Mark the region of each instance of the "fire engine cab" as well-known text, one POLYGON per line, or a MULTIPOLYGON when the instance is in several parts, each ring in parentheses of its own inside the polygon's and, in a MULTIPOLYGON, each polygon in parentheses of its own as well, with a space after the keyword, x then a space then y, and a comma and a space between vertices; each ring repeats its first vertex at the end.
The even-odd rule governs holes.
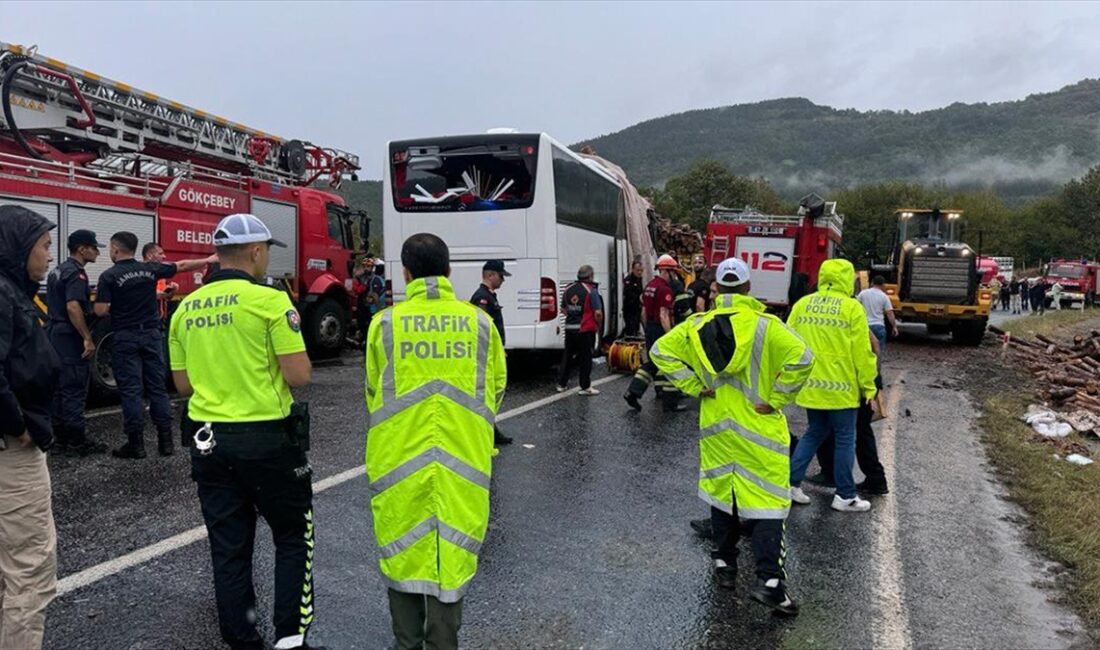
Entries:
POLYGON ((1047 307, 1053 307, 1055 296, 1051 288, 1057 283, 1062 289, 1058 297, 1061 304, 1056 307, 1065 306, 1071 308, 1094 307, 1096 300, 1098 278, 1100 274, 1100 264, 1090 262, 1086 259, 1077 260, 1061 259, 1054 259, 1043 266, 1042 280, 1047 288, 1046 293, 1047 307))
MULTIPOLYGON (((69 232, 82 228, 94 230, 102 241, 118 231, 134 232, 142 245, 155 240, 166 250, 168 260, 205 256, 213 252, 212 229, 223 216, 246 211, 259 216, 288 248, 272 248, 268 282, 286 289, 300 309, 308 345, 313 354, 334 354, 343 347, 354 301, 350 298, 354 255, 367 240, 367 215, 350 211, 340 195, 313 186, 324 179, 332 190, 359 168, 357 155, 296 140, 284 139, 37 54, 35 49, 0 42, 3 117, 0 134, 0 203, 22 205, 57 223, 55 263, 68 257, 65 243, 69 232)), ((109 340, 99 346, 92 380, 101 388, 111 383, 107 352, 109 340)), ((202 283, 202 275, 177 276, 177 301, 202 283)), ((87 269, 93 290, 99 276, 110 264, 105 255, 87 269)), ((105 328, 101 323, 92 327, 100 338, 105 328)))
POLYGON ((732 209, 717 204, 712 208, 704 241, 704 252, 709 265, 713 268, 730 256, 740 257, 749 265, 752 275, 752 295, 768 305, 772 311, 783 314, 817 282, 818 272, 822 262, 835 256, 841 241, 844 217, 836 211, 836 202, 827 202, 814 193, 800 200, 798 213, 793 215, 774 215, 761 213, 751 208, 732 209))

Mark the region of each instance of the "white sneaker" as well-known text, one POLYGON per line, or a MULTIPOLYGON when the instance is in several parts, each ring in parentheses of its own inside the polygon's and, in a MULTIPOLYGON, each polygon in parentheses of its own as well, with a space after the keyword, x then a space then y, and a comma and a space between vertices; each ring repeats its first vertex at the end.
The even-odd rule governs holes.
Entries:
POLYGON ((860 498, 858 496, 851 499, 845 499, 835 494, 831 507, 835 510, 843 512, 865 512, 870 510, 871 504, 867 501, 860 498))
POLYGON ((803 505, 809 504, 811 501, 810 497, 798 486, 791 486, 790 493, 791 500, 795 503, 803 505))
POLYGON ((594 396, 599 394, 601 391, 591 387, 587 389, 582 389, 578 390, 578 395, 587 396, 594 396))
POLYGON ((567 387, 565 386, 557 385, 556 388, 556 392, 561 393, 565 391, 567 387))

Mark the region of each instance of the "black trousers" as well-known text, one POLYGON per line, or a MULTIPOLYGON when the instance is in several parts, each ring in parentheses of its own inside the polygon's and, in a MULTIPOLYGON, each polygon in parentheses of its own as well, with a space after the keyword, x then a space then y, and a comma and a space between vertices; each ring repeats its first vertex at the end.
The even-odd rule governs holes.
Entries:
POLYGON ((145 411, 144 397, 148 395, 150 416, 154 423, 161 439, 168 440, 172 435, 172 411, 166 388, 167 368, 164 352, 164 334, 159 328, 139 330, 116 330, 113 335, 112 350, 112 367, 117 383, 122 411, 123 427, 132 448, 144 448, 145 411))
POLYGON ((219 434, 214 425, 216 447, 205 457, 192 448, 192 477, 196 483, 203 516, 209 536, 220 631, 223 639, 233 648, 263 647, 254 623, 256 602, 252 572, 257 515, 262 516, 270 527, 275 548, 275 586, 273 622, 277 639, 307 634, 313 619, 313 535, 311 470, 303 450, 287 441, 285 432, 276 428, 267 433, 219 434))
POLYGON ((52 405, 52 416, 55 423, 55 433, 57 441, 62 444, 74 446, 83 445, 86 441, 86 429, 85 410, 89 387, 90 365, 89 360, 81 358, 84 351, 82 337, 76 333, 65 331, 58 327, 50 327, 49 338, 61 362, 60 374, 52 405))
POLYGON ((574 367, 579 368, 579 382, 580 388, 585 389, 589 388, 591 383, 592 353, 594 349, 596 340, 596 332, 588 332, 566 331, 565 336, 565 346, 558 379, 558 386, 566 386, 571 375, 574 367))
POLYGON ((734 493, 733 516, 717 508, 711 507, 711 518, 716 549, 712 552, 712 559, 720 559, 735 568, 739 552, 737 545, 742 535, 751 535, 751 544, 756 563, 756 576, 762 580, 774 579, 787 580, 784 566, 785 556, 785 544, 784 539, 785 519, 774 519, 740 520, 737 514, 736 495, 734 493))
POLYGON ((365 342, 372 316, 369 305, 363 303, 356 306, 356 320, 360 335, 365 342))
MULTIPOLYGON (((865 403, 860 406, 857 414, 856 435, 856 458, 861 471, 866 477, 867 485, 886 488, 886 480, 884 470, 877 453, 877 444, 871 421, 873 414, 872 408, 865 403)), ((830 435, 822 443, 817 452, 817 459, 825 476, 832 476, 834 472, 833 456, 834 450, 834 438, 830 435)))
MULTIPOLYGON (((674 403, 680 399, 680 393, 663 375, 659 374, 656 366, 651 360, 647 360, 639 368, 628 387, 628 392, 639 398, 643 396, 651 384, 656 384, 657 397, 667 404, 674 403)), ((665 332, 659 323, 647 322, 645 326, 646 349, 649 350, 653 345, 665 332)))
POLYGON ((393 631, 396 642, 395 646, 397 650, 458 650, 458 631, 461 626, 462 610, 462 601, 455 603, 442 603, 436 597, 417 594, 410 594, 388 589, 388 595, 393 631))
POLYGON ((622 332, 622 336, 639 336, 641 327, 641 309, 626 310, 623 311, 624 327, 622 332))

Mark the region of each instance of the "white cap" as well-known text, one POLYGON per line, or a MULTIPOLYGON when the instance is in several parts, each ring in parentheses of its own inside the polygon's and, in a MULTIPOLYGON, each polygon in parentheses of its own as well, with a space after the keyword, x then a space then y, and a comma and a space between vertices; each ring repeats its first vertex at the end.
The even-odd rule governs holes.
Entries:
POLYGON ((213 232, 213 242, 215 246, 222 246, 265 242, 271 245, 285 248, 286 244, 273 238, 271 231, 259 218, 251 214, 241 213, 227 216, 220 221, 213 232))
POLYGON ((736 287, 744 284, 750 280, 750 272, 749 268, 745 262, 738 258, 727 258, 720 263, 716 272, 716 280, 719 285, 730 287, 736 287), (732 278, 727 279, 732 274, 732 278))

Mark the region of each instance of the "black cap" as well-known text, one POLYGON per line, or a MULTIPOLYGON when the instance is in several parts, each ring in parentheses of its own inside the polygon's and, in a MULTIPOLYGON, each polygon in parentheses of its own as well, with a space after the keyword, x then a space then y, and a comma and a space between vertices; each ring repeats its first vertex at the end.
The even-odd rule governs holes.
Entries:
POLYGON ((483 267, 483 271, 493 271, 501 273, 504 277, 510 277, 512 274, 508 272, 505 268, 504 262, 501 260, 488 260, 483 267))
POLYGON ((105 246, 97 241, 96 235, 93 231, 84 229, 78 229, 69 234, 68 241, 68 246, 70 249, 82 246, 92 246, 98 248, 102 248, 105 246))

